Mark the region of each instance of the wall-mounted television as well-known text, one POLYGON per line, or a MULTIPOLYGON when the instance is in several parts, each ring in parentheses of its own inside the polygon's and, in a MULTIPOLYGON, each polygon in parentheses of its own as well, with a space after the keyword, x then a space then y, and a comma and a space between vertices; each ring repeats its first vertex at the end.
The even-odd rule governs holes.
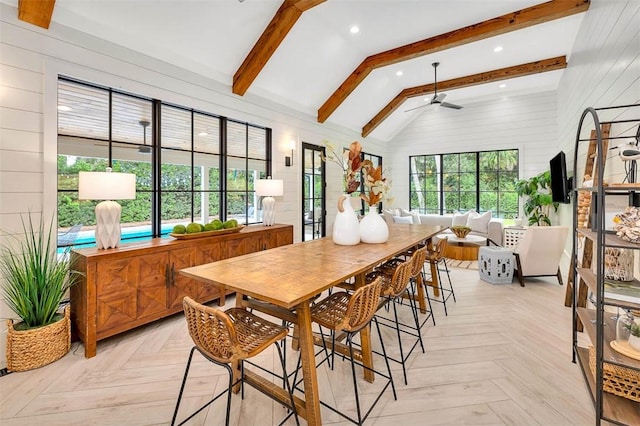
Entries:
POLYGON ((565 154, 562 150, 554 157, 550 161, 551 190, 552 194, 552 198, 554 202, 562 203, 566 204, 570 203, 571 180, 567 177, 566 160, 565 154))

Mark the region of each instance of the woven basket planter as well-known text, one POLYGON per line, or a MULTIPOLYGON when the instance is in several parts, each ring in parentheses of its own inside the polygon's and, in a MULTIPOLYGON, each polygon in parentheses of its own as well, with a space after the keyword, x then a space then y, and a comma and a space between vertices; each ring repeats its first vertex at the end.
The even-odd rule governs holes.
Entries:
POLYGON ((7 321, 8 328, 6 354, 7 360, 7 369, 14 372, 31 370, 51 363, 59 359, 68 353, 70 349, 70 320, 69 305, 64 308, 64 317, 52 324, 42 327, 26 330, 14 330, 12 319, 7 321))

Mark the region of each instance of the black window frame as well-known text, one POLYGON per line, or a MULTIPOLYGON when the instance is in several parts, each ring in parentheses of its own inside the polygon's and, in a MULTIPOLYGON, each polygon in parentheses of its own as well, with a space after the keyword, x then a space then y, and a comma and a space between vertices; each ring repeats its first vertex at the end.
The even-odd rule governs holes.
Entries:
MULTIPOLYGON (((191 221, 200 220, 195 216, 196 208, 196 195, 206 192, 218 194, 218 211, 220 220, 226 220, 229 191, 227 186, 226 171, 228 162, 227 153, 227 123, 230 122, 245 126, 247 137, 245 141, 245 174, 249 174, 248 166, 250 161, 264 162, 264 171, 258 170, 261 178, 271 175, 272 161, 272 130, 266 127, 169 102, 77 79, 59 74, 58 81, 106 92, 108 99, 108 137, 93 138, 89 135, 77 136, 61 133, 58 123, 58 137, 72 138, 77 137, 102 143, 107 146, 107 157, 94 157, 98 160, 104 158, 109 168, 119 161, 114 156, 114 146, 123 146, 140 147, 141 143, 113 140, 113 95, 126 97, 143 102, 149 102, 150 107, 151 147, 151 189, 136 189, 137 194, 150 193, 151 207, 149 218, 151 223, 150 232, 136 237, 149 238, 161 237, 168 234, 171 230, 162 231, 162 195, 168 192, 189 192, 191 196, 191 221), (167 191, 162 188, 162 149, 179 150, 162 146, 162 115, 163 107, 174 108, 187 112, 191 118, 190 135, 191 177, 190 188, 167 191), (219 121, 218 153, 200 152, 194 148, 194 118, 196 114, 219 121), (194 155, 210 155, 218 157, 218 163, 220 183, 218 188, 205 190, 196 188, 194 177, 196 166, 194 160, 194 155), (264 133, 264 158, 250 158, 248 153, 249 129, 264 133)), ((244 192, 245 198, 245 224, 258 223, 262 220, 249 221, 249 195, 254 193, 254 189, 245 184, 244 192)), ((62 194, 72 195, 78 189, 61 189, 57 183, 57 196, 59 201, 62 194)), ((84 245, 94 244, 95 240, 84 243, 84 245)), ((60 225, 60 214, 58 214, 58 222, 60 225)), ((123 242, 127 242, 124 235, 123 242)), ((58 211, 60 205, 58 200, 58 211)), ((59 227, 64 228, 70 225, 59 227)))

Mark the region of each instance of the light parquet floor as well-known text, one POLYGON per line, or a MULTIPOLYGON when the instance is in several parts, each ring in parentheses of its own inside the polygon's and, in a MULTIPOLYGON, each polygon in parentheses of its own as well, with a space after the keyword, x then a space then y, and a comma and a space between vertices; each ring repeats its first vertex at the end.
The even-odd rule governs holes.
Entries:
MULTIPOLYGON (((571 363, 571 310, 563 306, 565 288, 552 279, 530 280, 524 289, 517 285, 491 285, 480 280, 476 270, 455 268, 451 270, 458 302, 448 301, 449 315, 445 317, 441 304, 436 304, 436 327, 430 323, 423 331, 426 353, 416 350, 409 359, 409 383, 404 386, 400 364, 391 363, 399 400, 394 401, 390 391, 386 392, 366 423, 376 425, 589 425, 595 422, 594 411, 578 366, 571 363)), ((82 345, 74 343, 71 353, 53 364, 33 371, 10 374, 0 378, 0 423, 4 426, 27 425, 167 425, 170 421, 191 343, 183 317, 178 315, 98 343, 98 355, 91 359, 84 359, 82 345)), ((283 408, 247 385, 244 400, 238 395, 233 396, 231 423, 237 425, 276 425, 286 415, 283 408)), ((226 371, 196 356, 180 413, 195 409, 211 395, 225 388, 227 381, 226 371)), ((318 374, 322 399, 348 410, 353 400, 348 362, 337 361, 334 372, 322 366, 318 374)), ((223 397, 189 423, 195 425, 224 425, 225 402, 223 397)), ((257 358, 261 364, 277 370, 279 364, 272 350, 257 358)), ((383 327, 385 347, 396 354, 395 331, 383 327)), ((335 414, 323 408, 322 415, 324 424, 348 424, 335 414)), ((366 404, 379 384, 360 383, 366 404)), ((295 365, 297 353, 288 350, 288 366, 295 365)), ((376 366, 383 366, 381 359, 375 358, 376 366)), ((380 344, 374 334, 374 346, 380 344)))

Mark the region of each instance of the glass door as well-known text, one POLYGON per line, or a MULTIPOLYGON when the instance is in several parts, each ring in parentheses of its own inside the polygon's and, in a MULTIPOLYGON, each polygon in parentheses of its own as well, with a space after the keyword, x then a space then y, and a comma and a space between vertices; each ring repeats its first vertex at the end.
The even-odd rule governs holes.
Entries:
POLYGON ((303 160, 302 175, 302 180, 303 184, 302 189, 302 240, 305 241, 320 238, 325 236, 325 179, 325 164, 321 158, 321 154, 324 154, 325 148, 305 143, 302 143, 302 156, 303 160))

